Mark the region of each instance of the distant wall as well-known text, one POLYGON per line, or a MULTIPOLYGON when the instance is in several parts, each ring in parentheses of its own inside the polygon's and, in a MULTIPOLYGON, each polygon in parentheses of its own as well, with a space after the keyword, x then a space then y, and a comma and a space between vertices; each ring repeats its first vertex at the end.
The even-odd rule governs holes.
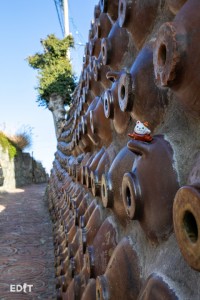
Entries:
POLYGON ((17 155, 14 159, 10 159, 7 151, 3 151, 2 147, 0 145, 0 164, 1 166, 4 179, 2 188, 0 189, 12 189, 16 187, 20 187, 31 184, 32 183, 42 183, 47 182, 48 176, 46 172, 41 163, 38 162, 33 159, 32 158, 29 153, 23 153, 19 151, 17 155))

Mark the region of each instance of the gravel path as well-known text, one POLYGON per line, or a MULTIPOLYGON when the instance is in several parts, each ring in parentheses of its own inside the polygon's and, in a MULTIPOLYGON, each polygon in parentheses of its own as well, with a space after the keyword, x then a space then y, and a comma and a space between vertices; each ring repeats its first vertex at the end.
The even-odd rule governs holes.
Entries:
POLYGON ((7 193, 0 193, 0 300, 27 300, 31 299, 54 300, 55 296, 54 265, 53 240, 52 237, 52 226, 46 203, 43 199, 46 186, 44 183, 39 185, 32 185, 21 189, 17 189, 7 193), (21 285, 24 285, 23 289, 20 293, 21 285), (19 292, 13 292, 18 289, 19 292), (25 284, 29 285, 25 287, 25 284))

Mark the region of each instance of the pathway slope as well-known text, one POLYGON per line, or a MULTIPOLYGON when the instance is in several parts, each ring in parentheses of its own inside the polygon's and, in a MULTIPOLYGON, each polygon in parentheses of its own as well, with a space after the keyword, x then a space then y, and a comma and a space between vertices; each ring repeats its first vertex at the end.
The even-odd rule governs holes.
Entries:
POLYGON ((31 299, 54 300, 55 298, 54 260, 52 232, 52 227, 47 205, 44 200, 44 196, 46 185, 42 184, 39 185, 32 185, 21 189, 17 189, 7 193, 0 193, 0 300, 27 300, 31 299), (33 285, 33 287, 28 286, 20 292, 14 292, 15 289, 21 290, 21 286, 16 287, 16 285, 25 285, 33 285))

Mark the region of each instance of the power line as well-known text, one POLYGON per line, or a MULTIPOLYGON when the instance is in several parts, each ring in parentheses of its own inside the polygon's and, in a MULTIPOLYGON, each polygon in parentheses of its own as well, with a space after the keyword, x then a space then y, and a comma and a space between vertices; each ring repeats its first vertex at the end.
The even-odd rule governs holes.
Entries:
POLYGON ((59 22, 63 37, 64 37, 65 33, 64 27, 64 23, 61 11, 62 4, 62 0, 54 0, 54 2, 56 9, 59 22))

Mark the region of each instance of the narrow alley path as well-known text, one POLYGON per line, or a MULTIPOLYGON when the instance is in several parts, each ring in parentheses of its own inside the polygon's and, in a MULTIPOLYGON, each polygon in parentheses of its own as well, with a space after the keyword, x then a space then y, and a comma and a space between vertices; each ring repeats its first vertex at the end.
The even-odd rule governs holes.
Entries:
POLYGON ((50 217, 48 211, 47 205, 43 199, 46 186, 44 183, 39 185, 33 185, 7 193, 0 193, 0 300, 27 300, 31 299, 54 300, 55 296, 54 267, 54 257, 53 248, 52 229, 50 217))

